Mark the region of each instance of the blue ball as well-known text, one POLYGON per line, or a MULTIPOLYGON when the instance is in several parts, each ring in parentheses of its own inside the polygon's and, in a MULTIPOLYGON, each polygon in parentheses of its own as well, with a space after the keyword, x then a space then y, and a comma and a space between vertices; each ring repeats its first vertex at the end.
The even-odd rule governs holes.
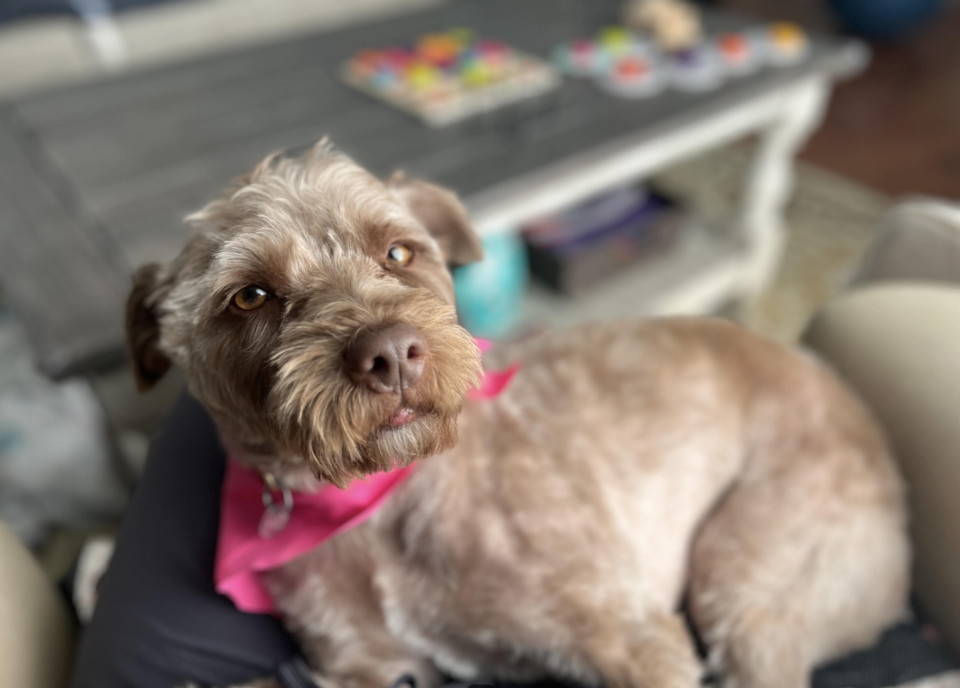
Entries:
POLYGON ((506 336, 517 324, 521 315, 522 301, 528 282, 528 269, 525 249, 522 239, 515 233, 504 233, 490 236, 484 239, 483 244, 485 256, 483 261, 456 269, 454 273, 454 282, 458 312, 461 324, 475 336, 494 339, 506 336))

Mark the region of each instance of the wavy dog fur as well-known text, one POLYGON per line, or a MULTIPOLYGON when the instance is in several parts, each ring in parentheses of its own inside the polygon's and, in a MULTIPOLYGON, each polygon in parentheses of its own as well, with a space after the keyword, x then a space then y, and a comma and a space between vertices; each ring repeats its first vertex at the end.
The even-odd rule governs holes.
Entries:
MULTIPOLYGON (((451 283, 438 241, 408 209, 412 183, 396 176, 387 187, 343 156, 334 154, 323 141, 300 160, 269 156, 217 200, 187 219, 196 231, 183 253, 168 266, 147 265, 138 272, 127 316, 141 386, 150 385, 172 360, 186 372, 192 390, 214 416, 234 454, 247 463, 309 466, 315 476, 344 486, 351 478, 401 465, 452 446, 456 439, 456 420, 467 389, 478 381, 479 355, 469 335, 456 324, 451 283), (405 392, 405 404, 419 413, 418 420, 399 431, 377 432, 396 400, 364 393, 342 374, 344 349, 367 329, 395 322, 412 323, 426 338, 430 361, 419 384, 405 392), (379 259, 391 243, 403 240, 416 248, 416 261, 410 268, 390 274, 379 259), (248 314, 231 308, 231 297, 246 284, 264 287, 273 297, 264 307, 248 314)), ((444 201, 447 192, 417 182, 417 200, 432 193, 444 201)), ((458 242, 446 236, 446 243, 472 245, 479 255, 479 242, 466 234, 458 242)))
MULTIPOLYGON (((463 680, 563 678, 614 688, 695 688, 704 672, 678 609, 683 602, 709 650, 708 662, 730 688, 804 688, 816 663, 866 645, 905 610, 909 561, 903 487, 882 435, 867 412, 831 373, 811 358, 717 319, 660 319, 576 328, 498 351, 503 360, 523 365, 503 395, 480 403, 464 399, 479 374, 478 351, 456 320, 448 264, 478 260, 481 248, 457 199, 445 190, 397 175, 382 183, 322 143, 301 158, 269 157, 190 220, 197 230, 179 258, 138 271, 128 307, 128 339, 141 386, 150 386, 175 362, 211 413, 232 456, 305 491, 422 458, 417 468, 373 518, 263 578, 322 688, 385 688, 404 673, 416 676, 418 688, 435 687, 443 672, 463 680), (427 354, 420 382, 395 393, 379 394, 353 384, 345 372, 345 351, 363 332, 397 322, 412 325, 422 334, 427 354), (236 293, 250 284, 268 291, 270 299, 249 313, 231 305, 236 293), (395 242, 414 251, 410 264, 396 268, 385 257, 395 242), (399 428, 386 423, 401 407, 415 410, 416 420, 399 428)), ((276 681, 264 677, 249 685, 276 688, 276 681)))

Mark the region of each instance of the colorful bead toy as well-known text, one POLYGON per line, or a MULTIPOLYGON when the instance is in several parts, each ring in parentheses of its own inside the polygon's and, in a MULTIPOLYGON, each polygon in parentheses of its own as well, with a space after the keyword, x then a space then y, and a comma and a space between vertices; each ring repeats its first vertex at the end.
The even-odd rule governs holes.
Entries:
POLYGON ((599 32, 595 39, 580 38, 559 46, 553 52, 554 63, 564 72, 573 76, 604 76, 612 69, 618 58, 633 54, 641 54, 650 58, 653 52, 652 43, 622 27, 607 27, 599 32))
POLYGON ((809 48, 808 39, 803 29, 794 24, 786 22, 780 22, 771 25, 767 30, 768 46, 768 52, 767 57, 771 63, 779 65, 793 64, 800 61, 807 55, 809 48))
MULTIPOLYGON (((469 29, 454 29, 443 33, 429 34, 421 37, 410 47, 394 47, 359 51, 341 67, 341 76, 348 84, 420 117, 430 125, 439 126, 514 102, 542 94, 560 85, 560 76, 549 63, 517 51, 504 43, 493 40, 479 40, 469 29)), ((612 34, 610 38, 615 43, 622 39, 612 34)))
POLYGON ((658 94, 671 86, 682 91, 701 92, 716 89, 729 77, 745 76, 756 72, 765 65, 784 66, 797 63, 806 57, 809 51, 808 41, 802 29, 794 24, 778 23, 765 27, 756 27, 740 32, 728 32, 706 37, 699 43, 686 50, 663 52, 646 36, 621 27, 606 27, 593 39, 579 38, 557 46, 553 52, 553 61, 561 71, 572 76, 593 77, 603 89, 615 95, 631 98, 647 97, 658 94))
POLYGON ((727 73, 736 76, 740 76, 753 73, 760 69, 762 62, 762 55, 753 37, 740 33, 724 33, 717 36, 715 40, 715 51, 727 73))
POLYGON ((613 94, 627 98, 642 98, 656 95, 663 91, 666 86, 665 73, 656 63, 643 56, 635 54, 628 54, 616 60, 610 72, 599 82, 602 87, 613 94))
POLYGON ((711 90, 721 86, 725 76, 723 66, 715 50, 710 45, 702 44, 693 48, 672 54, 669 59, 669 65, 672 83, 676 87, 681 90, 698 92, 711 90))
POLYGON ((600 31, 599 38, 599 44, 611 54, 616 56, 625 54, 631 51, 634 46, 636 36, 631 32, 625 28, 617 26, 611 26, 600 31))

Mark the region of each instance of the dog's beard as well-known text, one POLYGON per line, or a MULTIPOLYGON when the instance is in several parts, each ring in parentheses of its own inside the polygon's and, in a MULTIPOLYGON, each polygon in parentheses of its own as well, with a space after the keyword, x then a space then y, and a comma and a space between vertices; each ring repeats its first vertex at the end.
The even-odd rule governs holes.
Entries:
POLYGON ((343 487, 353 478, 402 466, 452 447, 457 437, 457 418, 469 387, 478 384, 480 370, 478 351, 470 336, 452 320, 452 313, 438 313, 434 302, 418 318, 406 320, 418 328, 427 342, 428 354, 423 376, 415 387, 404 391, 403 398, 393 394, 379 395, 351 383, 344 374, 342 358, 343 340, 332 337, 328 329, 322 333, 303 331, 275 356, 279 371, 268 396, 268 410, 275 424, 281 445, 305 459, 317 477, 343 487), (404 408, 413 409, 417 415, 413 421, 401 426, 390 426, 390 419, 404 408))
POLYGON ((427 410, 420 404, 417 419, 400 427, 390 427, 388 420, 397 410, 395 398, 392 404, 384 404, 377 400, 357 398, 354 390, 350 390, 337 402, 327 405, 323 400, 335 395, 320 394, 306 412, 288 420, 280 434, 289 438, 290 445, 309 465, 317 477, 343 487, 353 478, 406 465, 417 459, 432 455, 452 446, 456 440, 456 419, 461 407, 460 399, 441 406, 434 405, 427 410))
POLYGON ((457 438, 456 416, 428 413, 419 415, 415 420, 401 427, 392 428, 385 427, 373 432, 367 443, 367 452, 374 460, 376 464, 394 467, 402 467, 419 458, 432 455, 454 445, 457 438))

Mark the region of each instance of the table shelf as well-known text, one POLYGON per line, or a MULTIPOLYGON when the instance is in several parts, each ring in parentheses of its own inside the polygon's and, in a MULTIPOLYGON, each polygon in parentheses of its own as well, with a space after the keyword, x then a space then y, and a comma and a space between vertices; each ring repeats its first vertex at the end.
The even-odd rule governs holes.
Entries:
POLYGON ((522 310, 522 323, 534 327, 559 328, 584 322, 613 320, 648 315, 709 312, 719 306, 724 299, 736 292, 738 278, 741 273, 744 251, 737 241, 728 234, 711 228, 696 220, 690 220, 681 230, 673 244, 662 253, 643 259, 637 264, 575 296, 562 296, 533 281, 525 294, 522 310))

